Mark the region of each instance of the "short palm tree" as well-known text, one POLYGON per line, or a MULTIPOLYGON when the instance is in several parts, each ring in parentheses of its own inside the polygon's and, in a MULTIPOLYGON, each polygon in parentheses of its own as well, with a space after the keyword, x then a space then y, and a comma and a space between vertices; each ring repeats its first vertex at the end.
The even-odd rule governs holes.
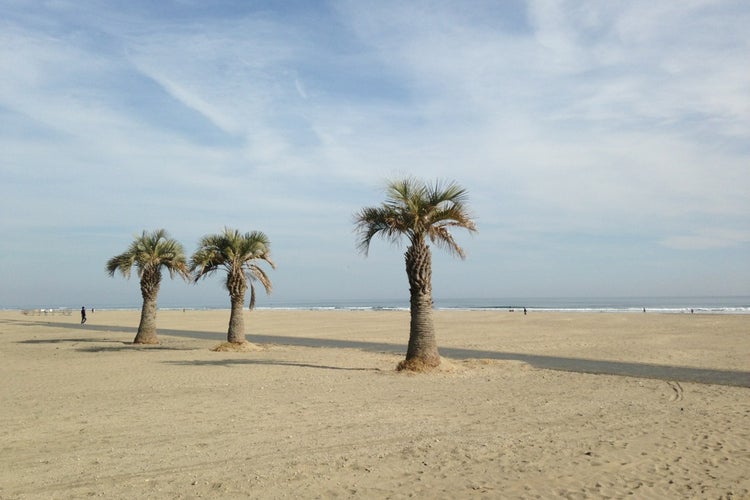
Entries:
POLYGON ((162 275, 162 269, 166 269, 172 279, 177 275, 188 280, 189 274, 186 258, 182 245, 170 237, 163 228, 152 232, 143 231, 141 236, 137 236, 125 252, 112 258, 107 262, 106 269, 110 276, 114 276, 118 270, 126 278, 130 277, 133 266, 137 269, 143 301, 140 321, 137 333, 133 343, 138 344, 158 344, 156 325, 157 301, 162 275))
POLYGON ((464 251, 454 240, 449 230, 453 227, 459 227, 474 232, 476 227, 467 210, 467 191, 453 182, 447 183, 438 181, 433 184, 427 184, 420 180, 410 177, 405 179, 389 182, 386 192, 386 201, 379 206, 362 208, 355 216, 356 231, 358 236, 358 248, 367 256, 372 239, 378 235, 394 243, 400 242, 402 236, 408 237, 408 247, 405 253, 406 271, 410 286, 410 333, 406 359, 399 364, 398 369, 418 371, 437 367, 440 363, 432 318, 431 250, 426 240, 464 259, 464 251))
POLYGON ((204 236, 199 243, 199 247, 191 258, 190 272, 194 273, 195 281, 212 274, 221 268, 227 273, 226 285, 231 301, 231 310, 227 341, 231 343, 246 343, 243 310, 246 291, 249 283, 251 294, 249 308, 253 310, 255 303, 255 288, 253 283, 258 280, 263 286, 267 293, 271 293, 272 285, 266 273, 258 264, 262 260, 275 269, 275 265, 270 258, 270 241, 264 233, 257 231, 241 234, 238 230, 225 228, 223 233, 204 236))

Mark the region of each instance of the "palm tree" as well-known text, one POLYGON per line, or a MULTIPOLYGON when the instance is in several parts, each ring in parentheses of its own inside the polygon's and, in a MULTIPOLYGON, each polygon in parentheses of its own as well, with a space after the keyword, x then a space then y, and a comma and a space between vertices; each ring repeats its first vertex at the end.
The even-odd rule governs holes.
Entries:
POLYGON ((253 282, 260 281, 267 293, 271 293, 272 283, 262 268, 257 263, 263 260, 275 269, 275 265, 270 258, 270 241, 264 233, 257 231, 242 234, 237 230, 224 227, 223 233, 204 236, 200 241, 198 250, 191 256, 190 272, 194 274, 196 282, 201 278, 212 274, 221 268, 227 272, 226 285, 231 301, 231 311, 227 341, 231 343, 246 343, 243 310, 246 290, 249 282, 251 295, 248 309, 253 309, 255 304, 255 288, 253 282))
POLYGON ((437 367, 440 363, 432 318, 431 251, 426 239, 460 257, 465 258, 464 250, 454 241, 449 229, 453 227, 465 228, 471 232, 476 231, 475 223, 470 216, 466 205, 467 191, 453 182, 437 182, 429 185, 419 179, 409 178, 389 182, 386 191, 386 201, 379 206, 362 208, 355 216, 359 250, 367 256, 372 238, 378 234, 393 243, 398 243, 403 235, 409 239, 405 257, 406 271, 410 287, 410 333, 406 359, 399 364, 398 369, 419 371, 437 367))
POLYGON ((152 232, 143 231, 141 236, 137 236, 125 252, 112 258, 107 262, 106 269, 109 275, 114 276, 118 269, 124 277, 129 278, 134 265, 137 269, 143 301, 140 321, 137 333, 133 343, 138 344, 158 344, 156 325, 157 301, 162 275, 162 268, 166 269, 173 279, 176 274, 188 281, 189 273, 183 247, 180 243, 170 237, 163 228, 152 232))

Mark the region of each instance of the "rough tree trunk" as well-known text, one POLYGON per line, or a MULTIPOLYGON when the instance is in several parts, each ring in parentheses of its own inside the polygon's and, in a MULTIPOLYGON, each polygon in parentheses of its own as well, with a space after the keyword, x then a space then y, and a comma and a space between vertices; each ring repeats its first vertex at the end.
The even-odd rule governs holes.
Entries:
POLYGON ((399 366, 399 370, 423 370, 433 368, 440 364, 440 358, 437 346, 432 318, 431 260, 431 251, 423 239, 416 239, 405 253, 406 270, 410 285, 410 334, 406 358, 399 366))
POLYGON ((157 299, 160 286, 161 277, 160 273, 153 274, 144 272, 141 282, 141 290, 143 301, 140 321, 137 333, 133 343, 136 344, 158 344, 156 324, 157 306, 157 299))
POLYGON ((245 333, 243 306, 247 284, 244 274, 240 273, 239 276, 233 276, 228 279, 227 285, 229 290, 231 301, 231 309, 227 341, 231 343, 242 343, 246 342, 245 333))

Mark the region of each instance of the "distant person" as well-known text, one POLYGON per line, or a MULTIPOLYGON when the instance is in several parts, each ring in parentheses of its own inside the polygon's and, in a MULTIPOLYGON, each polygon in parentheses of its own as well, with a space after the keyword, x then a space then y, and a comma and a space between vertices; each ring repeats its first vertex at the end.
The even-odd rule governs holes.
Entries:
POLYGON ((87 319, 85 306, 82 306, 81 311, 81 324, 85 324, 87 319))
POLYGON ((527 315, 527 308, 525 307, 524 306, 523 311, 524 315, 527 315))

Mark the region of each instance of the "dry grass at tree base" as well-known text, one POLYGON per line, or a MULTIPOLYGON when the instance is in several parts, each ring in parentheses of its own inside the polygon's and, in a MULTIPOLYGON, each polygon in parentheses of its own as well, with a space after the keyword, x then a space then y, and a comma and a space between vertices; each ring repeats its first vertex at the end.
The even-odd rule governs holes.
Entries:
POLYGON ((267 349, 262 346, 245 341, 236 343, 234 342, 223 342, 212 348, 210 350, 214 352, 248 352, 263 351, 267 349))
POLYGON ((441 365, 441 360, 439 357, 436 363, 426 363, 423 359, 413 358, 411 359, 405 359, 398 364, 396 370, 399 371, 404 371, 418 373, 427 373, 439 370, 441 365))

